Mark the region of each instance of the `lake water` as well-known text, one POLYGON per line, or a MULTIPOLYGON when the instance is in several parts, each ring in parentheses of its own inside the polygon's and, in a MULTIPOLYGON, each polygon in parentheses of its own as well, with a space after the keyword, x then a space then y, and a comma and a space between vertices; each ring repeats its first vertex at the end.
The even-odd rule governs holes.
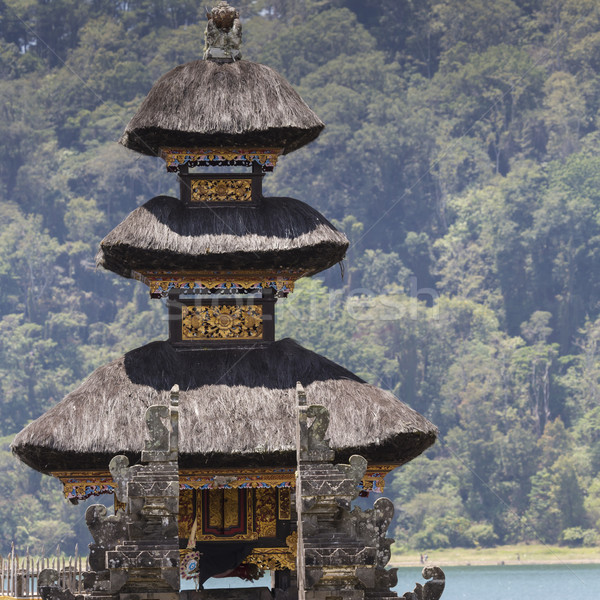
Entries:
MULTIPOLYGON (((446 585, 442 600, 562 600, 572 598, 579 600, 600 600, 600 565, 549 565, 540 566, 518 565, 519 566, 459 567, 445 567, 446 585)), ((401 596, 405 592, 413 590, 416 582, 425 583, 421 576, 421 569, 417 567, 403 567, 398 570, 399 585, 395 591, 401 596)), ((242 587, 243 583, 230 579, 213 580, 207 581, 206 588, 215 588, 242 587)), ((254 584, 258 586, 270 586, 270 577, 266 576, 254 584)))
MULTIPOLYGON (((532 566, 518 565, 512 566, 467 567, 448 567, 443 569, 446 575, 446 586, 441 600, 561 600, 572 598, 579 600, 600 600, 600 565, 554 565, 532 566)), ((414 582, 420 581, 420 569, 402 568, 398 570, 399 585, 397 591, 401 596, 404 592, 414 589, 414 582)))

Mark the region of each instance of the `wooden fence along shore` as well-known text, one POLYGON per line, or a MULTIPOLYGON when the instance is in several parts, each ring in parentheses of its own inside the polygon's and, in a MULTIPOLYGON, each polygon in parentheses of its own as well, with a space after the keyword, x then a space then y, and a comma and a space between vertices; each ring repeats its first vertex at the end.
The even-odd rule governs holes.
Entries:
POLYGON ((28 551, 24 557, 19 557, 16 553, 13 545, 11 553, 5 558, 0 556, 0 597, 21 598, 38 598, 37 589, 38 575, 45 569, 52 569, 58 572, 59 585, 64 589, 68 589, 75 593, 83 593, 83 572, 90 570, 87 559, 82 559, 76 546, 75 556, 67 558, 59 554, 61 549, 57 548, 55 557, 32 558, 28 551))

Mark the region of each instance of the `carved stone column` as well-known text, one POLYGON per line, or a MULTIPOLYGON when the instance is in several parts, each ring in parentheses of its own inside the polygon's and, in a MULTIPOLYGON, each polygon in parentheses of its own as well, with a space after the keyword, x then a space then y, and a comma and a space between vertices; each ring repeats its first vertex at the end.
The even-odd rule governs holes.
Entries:
POLYGON ((334 454, 326 437, 330 414, 325 407, 317 405, 307 406, 304 391, 298 383, 298 465, 296 499, 298 516, 299 538, 298 560, 299 598, 310 600, 364 600, 366 588, 373 578, 377 549, 362 542, 355 533, 350 509, 351 501, 358 496, 358 485, 366 471, 367 461, 359 456, 352 456, 348 465, 333 465, 334 454))
POLYGON ((37 585, 43 600, 179 600, 179 555, 178 532, 179 488, 178 465, 178 413, 179 387, 173 386, 170 406, 157 405, 149 407, 146 412, 148 435, 139 465, 130 466, 127 457, 118 454, 111 461, 109 467, 116 489, 116 505, 125 506, 111 516, 104 505, 91 505, 86 512, 86 522, 94 540, 90 547, 89 563, 92 571, 85 574, 85 594, 76 596, 72 592, 59 588, 59 573, 51 569, 43 570, 37 585))
POLYGON ((106 560, 110 575, 110 588, 112 593, 119 592, 119 600, 141 600, 151 598, 157 600, 177 600, 179 593, 179 556, 177 519, 179 504, 178 455, 178 408, 179 390, 175 385, 171 393, 171 407, 159 405, 149 407, 146 413, 146 423, 149 435, 139 464, 129 468, 127 457, 117 456, 111 462, 110 468, 114 480, 118 485, 118 500, 126 503, 126 517, 127 539, 113 550, 106 553, 106 560))
MULTIPOLYGON (((390 589, 397 585, 396 569, 385 569, 391 557, 392 539, 385 537, 394 514, 394 505, 388 498, 378 498, 371 510, 351 509, 351 502, 358 496, 358 486, 365 474, 368 462, 358 454, 350 457, 348 465, 333 464, 334 454, 326 437, 329 421, 329 413, 325 407, 318 405, 308 406, 303 388, 298 383, 297 464, 296 503, 298 519, 298 600, 393 600, 399 596, 390 589)), ((423 571, 424 578, 434 578, 424 586, 418 585, 408 600, 438 600, 444 587, 442 570, 423 571)))

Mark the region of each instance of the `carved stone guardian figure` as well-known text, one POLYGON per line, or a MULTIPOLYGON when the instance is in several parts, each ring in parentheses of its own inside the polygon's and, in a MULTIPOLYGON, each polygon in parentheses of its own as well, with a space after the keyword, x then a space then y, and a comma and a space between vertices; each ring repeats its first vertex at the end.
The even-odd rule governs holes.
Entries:
POLYGON ((225 1, 221 1, 217 6, 212 9, 210 13, 207 13, 208 22, 205 32, 205 44, 204 59, 240 60, 243 57, 240 49, 242 41, 242 26, 239 17, 239 11, 232 7, 225 1))

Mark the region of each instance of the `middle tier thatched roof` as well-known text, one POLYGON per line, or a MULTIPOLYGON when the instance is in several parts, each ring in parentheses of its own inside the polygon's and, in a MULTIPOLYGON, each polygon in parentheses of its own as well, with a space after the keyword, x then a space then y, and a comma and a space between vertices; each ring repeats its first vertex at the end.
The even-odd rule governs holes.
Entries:
POLYGON ((96 260, 98 265, 125 277, 132 277, 132 271, 153 270, 175 271, 179 270, 288 269, 302 268, 309 275, 327 269, 343 259, 349 243, 346 237, 336 229, 317 211, 303 202, 290 198, 264 197, 256 208, 222 207, 215 209, 189 207, 174 197, 158 196, 135 210, 103 239, 96 260))
POLYGON ((180 468, 279 466, 295 466, 296 381, 305 386, 308 404, 322 404, 330 410, 329 436, 338 461, 346 461, 352 454, 359 453, 373 463, 404 464, 435 442, 437 430, 430 422, 388 392, 368 384, 346 369, 288 339, 248 349, 235 348, 176 351, 168 342, 155 342, 134 350, 94 372, 83 384, 18 434, 13 443, 13 450, 21 460, 41 472, 106 469, 113 455, 124 453, 135 461, 143 448, 145 432, 144 417, 147 407, 156 404, 168 404, 170 388, 177 383, 180 387, 180 468))

